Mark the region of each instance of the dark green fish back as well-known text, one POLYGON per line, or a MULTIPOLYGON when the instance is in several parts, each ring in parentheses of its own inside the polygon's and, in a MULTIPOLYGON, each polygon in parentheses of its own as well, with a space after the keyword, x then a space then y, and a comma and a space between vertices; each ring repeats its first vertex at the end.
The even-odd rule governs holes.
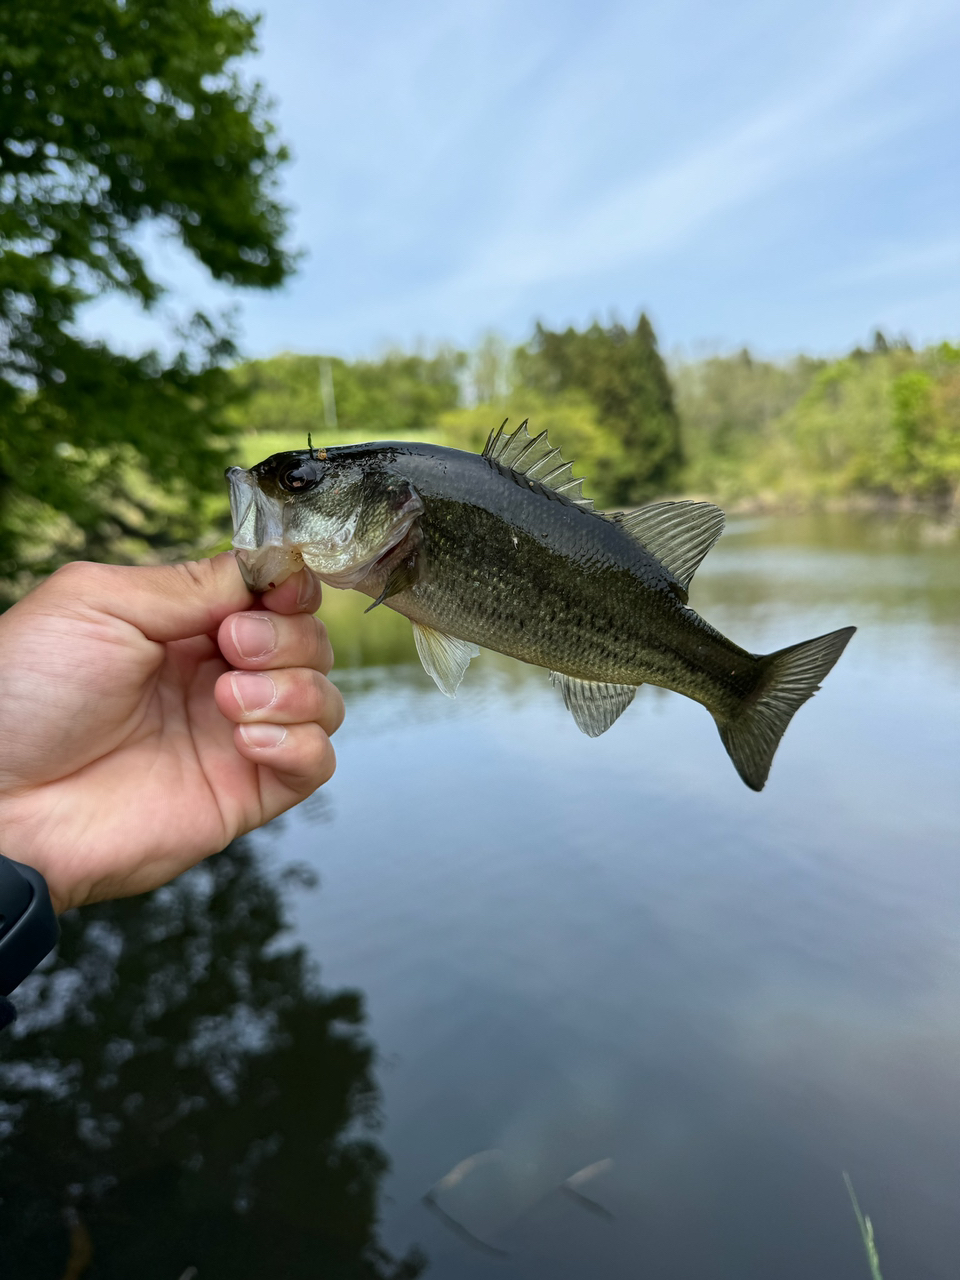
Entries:
MULTIPOLYGON (((634 535, 629 516, 611 519, 586 508, 578 486, 557 494, 543 479, 504 464, 502 458, 405 445, 393 464, 407 474, 424 503, 420 572, 416 586, 390 600, 388 605, 424 625, 582 680, 620 684, 657 683, 711 702, 724 695, 713 687, 719 683, 736 699, 752 688, 756 679, 755 658, 727 641, 684 605, 694 555, 684 541, 684 578, 672 572, 634 535)), ((682 508, 689 528, 693 507, 710 512, 710 531, 700 539, 709 547, 716 536, 716 509, 706 504, 656 504, 665 524, 676 507, 682 508)), ((569 464, 563 464, 562 483, 571 484, 569 464)))

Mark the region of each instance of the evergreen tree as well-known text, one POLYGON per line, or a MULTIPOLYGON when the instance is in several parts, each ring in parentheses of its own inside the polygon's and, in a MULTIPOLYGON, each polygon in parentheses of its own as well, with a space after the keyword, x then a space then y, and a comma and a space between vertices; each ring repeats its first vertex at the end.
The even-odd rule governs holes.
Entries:
POLYGON ((617 456, 611 456, 601 482, 608 500, 615 504, 636 503, 671 489, 678 481, 683 459, 679 423, 671 383, 649 318, 643 313, 633 331, 616 322, 607 329, 596 323, 582 333, 569 327, 565 332, 552 332, 538 323, 533 341, 518 361, 521 376, 530 387, 550 395, 577 392, 584 394, 596 410, 599 423, 610 432, 617 446, 617 456))

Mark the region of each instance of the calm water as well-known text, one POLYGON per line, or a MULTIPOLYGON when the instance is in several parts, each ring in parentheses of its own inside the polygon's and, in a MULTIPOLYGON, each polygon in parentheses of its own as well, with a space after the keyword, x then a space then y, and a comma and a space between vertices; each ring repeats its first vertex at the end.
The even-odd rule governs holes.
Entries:
POLYGON ((885 1280, 956 1280, 960 1258, 960 546, 919 521, 834 518, 735 521, 698 573, 691 602, 736 641, 761 652, 852 622, 861 628, 821 694, 797 715, 759 797, 740 784, 705 710, 676 696, 645 689, 609 734, 593 742, 578 733, 543 673, 488 654, 473 663, 455 703, 443 698, 417 666, 404 621, 381 610, 361 623, 351 598, 331 600, 329 614, 349 716, 337 739, 340 770, 322 794, 221 859, 149 899, 97 908, 68 921, 60 969, 34 982, 35 1009, 3 1047, 6 1142, 0 1152, 0 1272, 6 1277, 380 1277, 416 1274, 415 1245, 435 1280, 652 1277, 656 1280, 843 1280, 869 1274, 841 1172, 847 1170, 874 1225, 885 1280))

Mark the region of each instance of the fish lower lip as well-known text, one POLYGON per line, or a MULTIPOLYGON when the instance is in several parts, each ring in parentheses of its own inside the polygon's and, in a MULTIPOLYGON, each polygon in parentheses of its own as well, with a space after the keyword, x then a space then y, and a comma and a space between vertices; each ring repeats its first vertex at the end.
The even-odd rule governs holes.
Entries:
POLYGON ((239 569, 245 586, 251 593, 256 594, 260 588, 258 588, 255 578, 246 562, 246 560, 242 553, 238 553, 236 557, 237 564, 239 569))

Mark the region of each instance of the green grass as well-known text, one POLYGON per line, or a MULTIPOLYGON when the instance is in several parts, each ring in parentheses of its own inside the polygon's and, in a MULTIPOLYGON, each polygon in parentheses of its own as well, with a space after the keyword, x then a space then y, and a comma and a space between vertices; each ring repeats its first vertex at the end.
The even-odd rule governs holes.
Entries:
POLYGON ((862 1213, 849 1175, 844 1171, 843 1176, 860 1230, 870 1269, 872 1280, 883 1280, 880 1268, 879 1259, 874 1239, 873 1228, 870 1218, 862 1213))

